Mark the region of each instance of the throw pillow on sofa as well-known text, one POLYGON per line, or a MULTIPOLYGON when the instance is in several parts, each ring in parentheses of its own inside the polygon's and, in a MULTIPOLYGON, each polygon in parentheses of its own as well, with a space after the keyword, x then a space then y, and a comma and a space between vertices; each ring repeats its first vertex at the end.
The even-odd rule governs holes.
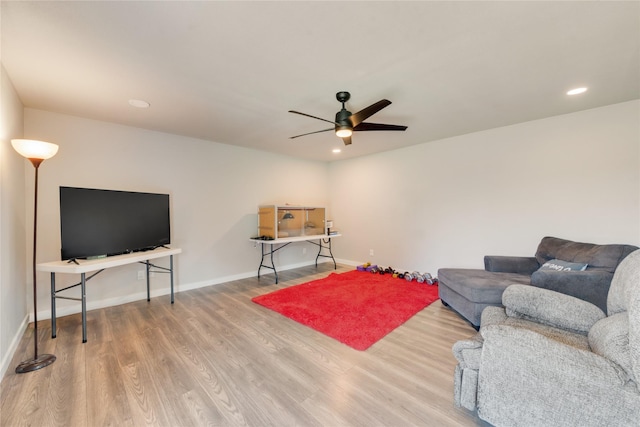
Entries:
POLYGON ((588 264, 571 262, 555 259, 545 262, 540 268, 540 270, 568 271, 583 271, 587 269, 588 264))

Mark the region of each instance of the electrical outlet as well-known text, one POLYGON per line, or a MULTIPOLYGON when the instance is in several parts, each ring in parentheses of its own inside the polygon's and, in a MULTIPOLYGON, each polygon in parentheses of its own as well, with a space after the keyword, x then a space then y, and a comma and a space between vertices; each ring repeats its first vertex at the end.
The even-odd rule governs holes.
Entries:
POLYGON ((139 270, 137 274, 138 281, 139 280, 143 280, 145 276, 144 274, 144 270, 139 270))
POLYGON ((302 248, 302 253, 303 255, 307 253, 307 248, 305 247, 302 248))
POLYGON ((374 250, 372 249, 370 249, 369 254, 370 256, 374 256, 374 250))

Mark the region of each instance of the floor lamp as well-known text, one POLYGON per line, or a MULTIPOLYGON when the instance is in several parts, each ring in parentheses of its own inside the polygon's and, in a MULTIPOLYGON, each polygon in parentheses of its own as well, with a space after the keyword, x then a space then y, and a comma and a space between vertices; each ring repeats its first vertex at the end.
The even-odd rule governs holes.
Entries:
POLYGON ((21 139, 13 139, 11 142, 14 149, 21 155, 29 160, 35 168, 34 211, 33 252, 32 273, 33 271, 33 298, 34 320, 34 357, 20 363, 16 368, 15 373, 24 373, 34 371, 45 367, 53 363, 56 359, 55 355, 47 354, 38 355, 38 342, 37 299, 36 272, 37 212, 38 190, 38 168, 43 161, 52 157, 58 152, 58 145, 41 141, 21 139))

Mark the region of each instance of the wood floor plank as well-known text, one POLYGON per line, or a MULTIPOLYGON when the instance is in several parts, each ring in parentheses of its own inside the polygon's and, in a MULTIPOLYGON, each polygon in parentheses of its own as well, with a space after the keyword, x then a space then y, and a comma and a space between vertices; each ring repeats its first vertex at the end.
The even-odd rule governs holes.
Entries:
POLYGON ((51 386, 48 391, 46 404, 47 410, 47 421, 43 424, 57 426, 86 425, 87 421, 86 415, 87 395, 86 384, 85 347, 75 345, 81 333, 81 323, 76 322, 67 326, 69 332, 62 335, 54 340, 46 340, 56 344, 55 349, 50 350, 56 355, 55 368, 51 370, 51 386), (66 387, 58 387, 57 384, 66 384, 66 387))
MULTIPOLYGON (((87 396, 87 416, 88 424, 98 426, 134 426, 124 384, 123 374, 118 363, 116 355, 111 349, 116 343, 112 341, 99 341, 94 343, 89 342, 85 343, 86 348, 87 396)), ((59 386, 68 387, 65 383, 59 386)))
MULTIPOLYGON (((58 318, 58 338, 51 339, 50 322, 39 322, 39 341, 42 349, 56 354, 58 359, 53 365, 36 372, 20 375, 8 371, 0 386, 0 425, 5 426, 203 426, 485 426, 474 414, 453 406, 453 372, 455 360, 451 352, 452 344, 475 333, 469 324, 437 301, 414 316, 366 351, 358 351, 251 301, 253 297, 354 268, 324 264, 279 272, 279 283, 269 274, 178 293, 172 305, 165 296, 89 312, 87 316, 88 342, 82 345, 80 315, 58 318)), ((30 357, 34 329, 28 328, 18 346, 12 365, 30 357)))
MULTIPOLYGON (((175 346, 180 349, 181 359, 198 385, 207 395, 208 405, 215 407, 218 413, 225 420, 224 424, 243 425, 246 421, 238 408, 241 398, 231 392, 224 374, 225 370, 232 369, 236 366, 223 363, 229 360, 225 357, 216 357, 215 343, 200 334, 198 329, 182 334, 172 334, 171 339, 175 342, 175 346)), ((197 402, 191 392, 187 392, 182 397, 189 396, 188 402, 197 402)), ((173 327, 172 332, 181 330, 173 327)), ((216 424, 221 425, 222 421, 216 424)))

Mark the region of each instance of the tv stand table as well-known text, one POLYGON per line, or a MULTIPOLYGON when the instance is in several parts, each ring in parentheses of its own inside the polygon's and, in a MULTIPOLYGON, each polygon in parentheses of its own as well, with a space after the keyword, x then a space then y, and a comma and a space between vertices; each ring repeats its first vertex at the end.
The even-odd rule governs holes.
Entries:
POLYGON ((174 301, 173 255, 183 252, 181 249, 160 247, 153 250, 136 252, 126 254, 93 259, 70 261, 59 261, 37 264, 36 271, 51 272, 51 308, 52 338, 56 338, 56 299, 60 298, 70 300, 81 301, 82 325, 82 342, 87 343, 86 324, 86 294, 85 289, 87 281, 106 269, 136 263, 146 264, 147 301, 150 301, 150 272, 169 273, 171 286, 170 297, 171 305, 174 301), (55 284, 55 273, 80 274, 81 278, 80 282, 56 291, 55 284), (81 285, 81 297, 77 298, 58 295, 59 292, 68 290, 81 285), (158 266, 148 262, 151 260, 169 256, 169 268, 158 266), (89 276, 85 275, 90 272, 95 272, 89 276))
POLYGON ((277 251, 292 243, 299 242, 308 242, 319 247, 315 262, 317 268, 318 258, 322 257, 331 258, 334 264, 334 269, 337 269, 336 262, 331 250, 331 239, 335 237, 341 237, 341 233, 328 235, 314 235, 280 238, 269 240, 258 238, 250 238, 252 242, 261 244, 261 251, 262 255, 260 264, 258 270, 258 279, 260 276, 260 269, 265 268, 273 270, 275 275, 276 285, 278 282, 278 276, 273 259, 273 254, 277 251), (265 264, 265 257, 268 257, 271 265, 265 264), (323 249, 328 250, 328 255, 322 253, 323 249))

